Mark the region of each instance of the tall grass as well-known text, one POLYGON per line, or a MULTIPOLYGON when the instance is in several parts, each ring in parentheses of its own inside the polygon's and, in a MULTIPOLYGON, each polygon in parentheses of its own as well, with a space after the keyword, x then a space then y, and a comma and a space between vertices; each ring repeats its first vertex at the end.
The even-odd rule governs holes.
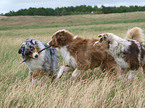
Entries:
MULTIPOLYGON (((145 24, 144 20, 140 21, 136 21, 138 20, 140 14, 140 18, 145 18, 142 14, 145 12, 140 13, 117 14, 115 17, 116 14, 102 15, 95 16, 85 15, 57 17, 50 17, 56 20, 50 27, 43 27, 43 24, 39 24, 38 27, 32 27, 31 23, 29 24, 30 28, 21 28, 21 25, 10 25, 18 22, 22 24, 25 18, 30 22, 34 22, 36 19, 41 18, 42 23, 45 23, 46 19, 50 19, 47 17, 22 17, 21 15, 22 20, 18 17, 3 17, 1 21, 4 27, 11 26, 16 29, 1 29, 0 32, 0 67, 0 107, 3 108, 50 108, 69 108, 67 107, 76 108, 112 108, 141 108, 145 107, 145 78, 141 70, 138 76, 138 80, 129 81, 117 80, 116 76, 108 77, 106 73, 102 73, 99 69, 85 71, 83 72, 75 78, 71 78, 71 71, 63 74, 62 78, 58 79, 54 82, 50 84, 50 79, 46 77, 46 85, 33 84, 29 81, 28 74, 28 70, 25 64, 20 64, 21 61, 20 56, 17 52, 22 43, 28 38, 33 38, 37 39, 41 41, 48 42, 51 38, 52 34, 56 31, 60 29, 66 29, 70 31, 76 35, 86 38, 96 38, 96 35, 103 32, 112 32, 122 37, 124 37, 128 29, 133 27, 138 26, 145 30, 145 24), (76 26, 71 25, 67 26, 68 22, 63 24, 61 18, 68 20, 71 18, 71 20, 76 26), (103 19, 102 22, 108 20, 109 23, 93 24, 95 18, 97 22, 99 19, 103 19), (76 17, 82 19, 80 25, 76 21, 76 17), (118 19, 118 23, 113 23, 112 19, 113 17, 116 22, 118 19), (134 16, 131 20, 130 21, 130 16, 134 16), (56 22, 62 23, 61 26, 56 22), (5 25, 5 21, 9 22, 5 25), (84 21, 82 17, 86 19, 84 21), (54 26, 58 24, 60 26, 54 26), (124 17, 129 19, 124 19, 124 17)), ((60 64, 62 64, 62 59, 60 56, 60 64)))

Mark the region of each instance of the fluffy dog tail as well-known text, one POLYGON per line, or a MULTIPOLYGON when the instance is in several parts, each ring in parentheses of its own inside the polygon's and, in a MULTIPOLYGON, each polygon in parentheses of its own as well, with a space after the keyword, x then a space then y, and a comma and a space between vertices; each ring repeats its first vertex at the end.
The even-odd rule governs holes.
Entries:
POLYGON ((127 39, 132 39, 138 41, 139 42, 143 42, 144 41, 143 38, 143 34, 144 36, 143 31, 142 29, 138 27, 134 27, 134 28, 128 30, 127 32, 126 39, 129 40, 127 39))

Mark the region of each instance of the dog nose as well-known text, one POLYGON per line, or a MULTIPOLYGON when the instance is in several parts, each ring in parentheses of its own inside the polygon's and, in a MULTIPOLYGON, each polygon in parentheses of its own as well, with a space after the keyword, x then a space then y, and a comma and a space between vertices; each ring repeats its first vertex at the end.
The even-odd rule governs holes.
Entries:
POLYGON ((35 58, 39 57, 37 56, 39 55, 35 55, 35 58))

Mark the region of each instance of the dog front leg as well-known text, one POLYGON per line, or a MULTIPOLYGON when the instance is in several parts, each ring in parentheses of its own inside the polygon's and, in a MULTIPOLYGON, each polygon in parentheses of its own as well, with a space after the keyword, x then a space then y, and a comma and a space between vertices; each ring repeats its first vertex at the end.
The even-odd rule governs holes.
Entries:
POLYGON ((60 78, 62 76, 63 72, 67 72, 67 71, 71 70, 71 68, 67 66, 60 66, 59 73, 58 71, 57 78, 60 78))
POLYGON ((133 70, 129 71, 128 79, 131 80, 134 78, 134 79, 138 79, 137 76, 139 72, 139 70, 133 70))
POLYGON ((32 80, 32 76, 33 72, 31 71, 29 71, 29 78, 31 82, 32 80))
POLYGON ((81 71, 76 68, 73 72, 72 75, 72 77, 76 77, 81 71))
POLYGON ((118 80, 123 80, 125 77, 128 70, 129 69, 125 69, 121 68, 121 70, 120 74, 118 78, 120 79, 118 80))

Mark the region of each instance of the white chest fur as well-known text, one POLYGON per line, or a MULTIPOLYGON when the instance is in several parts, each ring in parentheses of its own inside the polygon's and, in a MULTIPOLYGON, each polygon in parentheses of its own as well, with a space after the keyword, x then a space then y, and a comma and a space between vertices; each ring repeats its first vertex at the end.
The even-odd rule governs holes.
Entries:
POLYGON ((119 57, 115 58, 115 60, 120 67, 125 68, 129 68, 129 64, 128 66, 127 62, 125 62, 123 58, 117 58, 119 57))
POLYGON ((45 51, 41 52, 41 54, 37 57, 39 58, 35 58, 30 61, 29 61, 25 63, 28 67, 30 71, 34 71, 38 69, 42 69, 43 67, 44 61, 45 51))
POLYGON ((76 68, 77 64, 74 58, 74 57, 71 56, 66 47, 65 45, 64 47, 60 48, 60 52, 62 56, 66 66, 67 65, 68 65, 74 68, 76 68))

